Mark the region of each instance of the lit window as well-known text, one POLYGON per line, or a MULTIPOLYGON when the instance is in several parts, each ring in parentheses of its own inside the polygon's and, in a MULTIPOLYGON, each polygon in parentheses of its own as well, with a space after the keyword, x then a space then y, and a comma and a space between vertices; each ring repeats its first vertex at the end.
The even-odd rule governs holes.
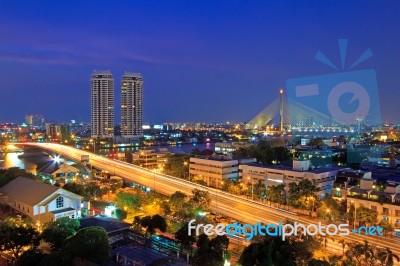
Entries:
POLYGON ((56 201, 56 208, 62 208, 64 205, 64 198, 61 196, 57 198, 56 201))

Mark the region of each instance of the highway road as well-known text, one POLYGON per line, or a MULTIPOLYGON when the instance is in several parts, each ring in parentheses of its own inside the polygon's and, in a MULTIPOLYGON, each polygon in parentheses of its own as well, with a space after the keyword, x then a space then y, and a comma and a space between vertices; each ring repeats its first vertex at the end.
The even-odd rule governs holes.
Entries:
MULTIPOLYGON (((178 178, 164 174, 156 173, 144 168, 120 161, 106 158, 89 152, 58 144, 50 143, 19 143, 19 145, 34 146, 56 153, 76 161, 80 161, 82 155, 90 155, 90 163, 95 167, 124 178, 148 187, 164 195, 170 195, 177 191, 181 191, 191 196, 193 188, 208 191, 211 197, 211 209, 215 212, 219 213, 225 216, 233 218, 241 223, 247 223, 254 224, 261 222, 265 224, 270 223, 277 223, 281 222, 285 223, 287 219, 305 224, 303 225, 315 224, 316 220, 305 216, 300 216, 295 213, 285 210, 269 206, 260 202, 230 194, 222 191, 204 186, 178 178)), ((400 238, 374 237, 350 233, 350 235, 345 237, 348 242, 368 240, 371 243, 383 247, 389 247, 395 254, 400 255, 400 238)), ((336 242, 328 241, 327 249, 332 252, 341 253, 341 245, 336 241, 340 238, 335 236, 336 242)))

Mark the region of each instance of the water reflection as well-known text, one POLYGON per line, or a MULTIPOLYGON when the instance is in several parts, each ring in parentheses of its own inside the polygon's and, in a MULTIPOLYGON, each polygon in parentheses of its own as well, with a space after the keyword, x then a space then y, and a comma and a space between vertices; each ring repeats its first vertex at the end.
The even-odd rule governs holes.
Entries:
POLYGON ((5 168, 5 169, 13 167, 18 167, 34 174, 36 174, 36 164, 30 162, 25 159, 21 158, 22 159, 18 158, 18 156, 23 154, 23 152, 20 152, 16 153, 5 153, 0 154, 0 168, 5 168))

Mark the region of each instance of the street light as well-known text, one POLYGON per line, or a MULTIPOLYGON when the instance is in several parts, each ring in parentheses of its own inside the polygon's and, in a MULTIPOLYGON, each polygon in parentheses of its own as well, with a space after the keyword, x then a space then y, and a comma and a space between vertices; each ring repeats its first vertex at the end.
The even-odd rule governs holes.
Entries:
MULTIPOLYGON (((188 164, 188 162, 186 161, 183 162, 184 168, 184 179, 186 179, 186 167, 188 164)), ((189 182, 190 180, 190 173, 189 175, 189 182)))

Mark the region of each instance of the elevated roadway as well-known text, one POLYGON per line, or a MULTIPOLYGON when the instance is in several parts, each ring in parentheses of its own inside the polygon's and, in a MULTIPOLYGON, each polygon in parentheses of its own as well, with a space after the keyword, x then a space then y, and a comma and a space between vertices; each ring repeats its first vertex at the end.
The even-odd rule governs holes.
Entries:
MULTIPOLYGON (((193 188, 208 191, 211 197, 211 204, 210 206, 212 210, 225 216, 233 218, 241 223, 247 223, 254 224, 261 222, 265 224, 270 223, 285 223, 286 220, 296 221, 305 224, 303 225, 315 224, 317 220, 304 216, 300 216, 293 212, 282 209, 269 206, 265 204, 215 189, 204 186, 185 180, 175 177, 159 173, 156 173, 144 168, 120 161, 106 158, 89 152, 58 144, 50 143, 19 143, 19 145, 30 146, 35 146, 71 159, 76 161, 80 161, 82 155, 90 155, 90 163, 95 167, 124 178, 148 187, 159 193, 169 196, 178 190, 191 196, 193 188)), ((348 242, 368 240, 371 243, 383 247, 389 247, 395 254, 400 255, 400 238, 391 238, 372 236, 358 235, 352 233, 345 237, 348 242)), ((328 241, 328 250, 341 254, 341 245, 338 243, 339 237, 334 237, 336 242, 328 241)))

